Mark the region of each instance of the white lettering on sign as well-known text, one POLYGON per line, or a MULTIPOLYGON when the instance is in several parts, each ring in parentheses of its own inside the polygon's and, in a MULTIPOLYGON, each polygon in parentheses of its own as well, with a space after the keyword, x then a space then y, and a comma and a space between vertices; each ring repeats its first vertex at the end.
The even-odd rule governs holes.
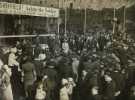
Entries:
POLYGON ((5 2, 0 2, 0 14, 8 14, 19 15, 23 15, 36 16, 47 17, 51 17, 55 18, 59 17, 59 9, 46 7, 33 6, 24 4, 9 3, 5 2))

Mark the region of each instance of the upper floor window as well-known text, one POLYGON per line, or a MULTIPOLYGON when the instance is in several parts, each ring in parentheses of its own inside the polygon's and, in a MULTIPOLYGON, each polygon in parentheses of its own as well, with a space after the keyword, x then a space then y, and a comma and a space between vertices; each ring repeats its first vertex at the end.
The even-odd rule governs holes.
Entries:
POLYGON ((43 4, 42 0, 41 2, 40 0, 40 4, 43 4))
POLYGON ((72 10, 73 6, 73 3, 70 3, 70 7, 72 10))
POLYGON ((52 5, 51 3, 51 7, 54 7, 53 3, 52 5))

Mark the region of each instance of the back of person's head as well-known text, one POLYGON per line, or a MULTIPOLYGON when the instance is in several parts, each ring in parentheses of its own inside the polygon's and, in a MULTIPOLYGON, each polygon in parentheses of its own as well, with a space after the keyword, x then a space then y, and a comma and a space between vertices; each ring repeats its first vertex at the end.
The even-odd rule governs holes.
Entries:
POLYGON ((26 54, 25 54, 23 58, 24 63, 25 62, 30 61, 31 62, 32 61, 32 57, 30 55, 26 54))
POLYGON ((28 55, 27 60, 28 61, 32 61, 32 56, 28 55))

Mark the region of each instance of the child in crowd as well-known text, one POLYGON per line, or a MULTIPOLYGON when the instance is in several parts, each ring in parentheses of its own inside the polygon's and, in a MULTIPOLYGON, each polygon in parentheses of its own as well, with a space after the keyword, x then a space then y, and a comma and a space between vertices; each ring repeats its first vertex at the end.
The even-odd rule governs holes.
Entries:
POLYGON ((76 85, 73 79, 74 78, 68 78, 68 87, 69 95, 71 96, 73 94, 73 90, 76 85))
POLYGON ((43 83, 41 83, 43 82, 39 83, 37 87, 36 92, 35 100, 45 100, 46 96, 46 93, 43 89, 43 83))
POLYGON ((69 99, 72 100, 72 97, 74 88, 76 85, 73 79, 74 78, 68 78, 68 87, 69 99))
POLYGON ((128 100, 135 100, 135 86, 132 86, 130 90, 131 90, 130 95, 128 100))
POLYGON ((62 88, 60 90, 60 100, 70 100, 69 97, 68 84, 68 80, 66 79, 62 79, 62 88))

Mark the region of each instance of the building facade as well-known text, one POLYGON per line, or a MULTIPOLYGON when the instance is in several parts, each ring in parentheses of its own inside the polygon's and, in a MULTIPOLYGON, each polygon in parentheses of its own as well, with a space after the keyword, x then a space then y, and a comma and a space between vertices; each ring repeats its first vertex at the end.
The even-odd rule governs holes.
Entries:
POLYGON ((51 7, 62 8, 63 9, 67 7, 67 8, 80 9, 84 9, 85 7, 89 7, 89 3, 90 3, 94 0, 84 0, 86 1, 82 0, 6 0, 11 2, 14 1, 12 2, 17 2, 18 3, 19 2, 23 4, 27 4, 39 6, 47 7, 51 7))
MULTIPOLYGON (((33 30, 37 30, 40 33, 45 34, 43 33, 48 33, 50 29, 50 28, 56 30, 54 29, 57 25, 57 18, 49 18, 43 17, 37 16, 39 17, 33 16, 21 15, 5 14, 0 14, 0 35, 1 35, 5 34, 4 35, 21 34, 27 34, 29 32, 31 35, 33 30)), ((16 3, 21 4, 33 5, 37 6, 46 7, 57 7, 55 3, 58 3, 56 2, 55 1, 57 0, 0 0, 0 2, 16 3), (50 1, 54 1, 54 2, 48 2, 50 1)))

